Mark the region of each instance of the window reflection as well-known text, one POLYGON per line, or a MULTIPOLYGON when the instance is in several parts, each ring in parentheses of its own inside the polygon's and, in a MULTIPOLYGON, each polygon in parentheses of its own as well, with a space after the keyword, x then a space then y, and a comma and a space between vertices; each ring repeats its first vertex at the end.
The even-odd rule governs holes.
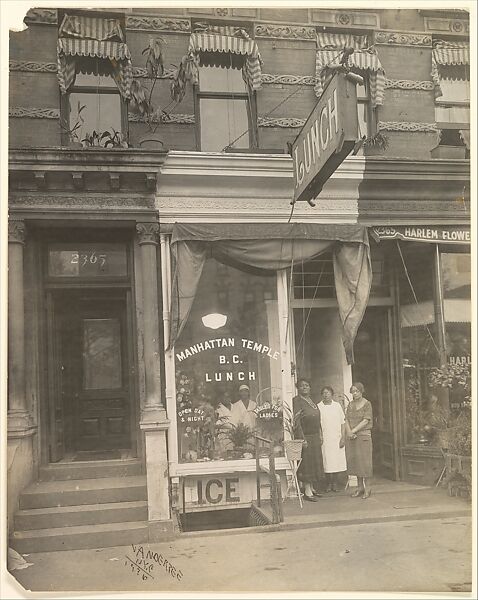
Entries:
POLYGON ((117 389, 122 387, 121 374, 121 353, 120 322, 116 319, 83 319, 83 386, 85 390, 96 390, 117 389))

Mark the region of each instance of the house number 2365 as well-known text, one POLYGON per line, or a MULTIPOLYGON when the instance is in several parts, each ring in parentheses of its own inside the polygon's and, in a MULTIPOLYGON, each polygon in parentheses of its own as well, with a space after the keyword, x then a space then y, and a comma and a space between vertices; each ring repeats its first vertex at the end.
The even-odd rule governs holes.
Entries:
POLYGON ((106 264, 107 256, 106 254, 97 254, 94 250, 90 253, 72 253, 71 264, 79 264, 84 267, 89 264, 93 265, 98 264, 101 268, 106 264))

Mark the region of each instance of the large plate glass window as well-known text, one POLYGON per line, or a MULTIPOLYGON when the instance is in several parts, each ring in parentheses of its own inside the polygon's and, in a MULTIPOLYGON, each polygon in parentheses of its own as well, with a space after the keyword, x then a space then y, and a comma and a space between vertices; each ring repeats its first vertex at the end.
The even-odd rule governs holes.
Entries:
POLYGON ((282 439, 282 408, 276 273, 266 276, 244 272, 210 258, 206 262, 188 321, 175 346, 177 419, 179 455, 179 462, 202 462, 212 460, 233 460, 254 458, 254 432, 280 443, 282 439))

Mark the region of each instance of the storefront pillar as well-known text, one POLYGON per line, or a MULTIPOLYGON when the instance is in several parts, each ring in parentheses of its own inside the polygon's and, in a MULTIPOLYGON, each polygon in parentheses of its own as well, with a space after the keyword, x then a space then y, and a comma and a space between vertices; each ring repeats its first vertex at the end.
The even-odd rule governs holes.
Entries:
POLYGON ((8 256, 9 260, 8 273, 8 327, 9 331, 8 344, 8 438, 27 435, 33 431, 31 415, 27 405, 26 396, 25 365, 25 326, 24 303, 24 283, 23 255, 25 236, 25 226, 23 221, 10 221, 8 225, 8 256))
POLYGON ((145 436, 146 469, 147 477, 149 537, 150 542, 164 541, 172 536, 173 530, 169 501, 169 480, 166 435, 169 423, 164 405, 161 398, 160 357, 160 324, 159 320, 157 247, 159 240, 159 225, 155 223, 138 223, 136 227, 141 255, 142 291, 143 299, 143 352, 145 383, 145 398, 141 413, 140 427, 145 436))

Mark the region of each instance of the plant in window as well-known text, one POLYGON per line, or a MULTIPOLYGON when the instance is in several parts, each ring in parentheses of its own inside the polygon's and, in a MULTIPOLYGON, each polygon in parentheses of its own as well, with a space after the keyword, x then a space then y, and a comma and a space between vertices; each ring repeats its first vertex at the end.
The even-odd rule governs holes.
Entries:
POLYGON ((233 453, 235 458, 242 458, 252 447, 251 441, 254 435, 254 431, 249 427, 243 423, 232 424, 225 430, 224 434, 233 446, 233 453))
POLYGON ((101 147, 106 148, 110 147, 119 148, 128 148, 128 143, 122 133, 117 131, 113 128, 101 133, 93 130, 91 134, 87 133, 81 141, 84 147, 101 147))
MULTIPOLYGON (((144 85, 138 78, 133 79, 131 90, 131 98, 130 105, 132 110, 137 112, 146 123, 150 133, 147 139, 151 139, 151 134, 155 134, 159 126, 163 121, 167 114, 161 107, 154 104, 153 98, 153 94, 159 78, 164 74, 164 65, 163 46, 165 43, 164 38, 158 37, 150 39, 148 47, 144 48, 141 54, 146 55, 146 61, 145 65, 147 77, 149 81, 149 86, 144 85)), ((161 140, 154 138, 157 141, 164 145, 161 140)))
POLYGON ((81 142, 79 138, 79 131, 84 123, 84 119, 81 114, 86 107, 86 105, 81 105, 78 100, 77 109, 77 119, 74 124, 70 127, 66 126, 64 122, 60 123, 61 128, 68 136, 69 141, 71 145, 81 146, 81 142))

